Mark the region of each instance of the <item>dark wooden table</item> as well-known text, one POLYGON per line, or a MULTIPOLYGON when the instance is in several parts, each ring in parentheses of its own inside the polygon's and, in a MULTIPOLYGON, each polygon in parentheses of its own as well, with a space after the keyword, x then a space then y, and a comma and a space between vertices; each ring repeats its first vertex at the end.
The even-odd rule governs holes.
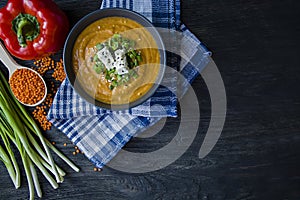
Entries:
MULTIPOLYGON (((220 139, 210 154, 203 159, 198 159, 198 152, 208 127, 210 116, 210 99, 205 82, 199 75, 192 85, 198 96, 201 113, 200 127, 197 136, 187 152, 174 163, 158 171, 141 174, 125 173, 106 167, 100 172, 94 172, 92 164, 81 154, 73 156, 71 152, 75 149, 66 136, 54 129, 46 134, 49 139, 56 142, 57 147, 75 162, 81 169, 81 173, 76 173, 62 163, 62 167, 68 172, 64 182, 54 191, 44 178, 40 180, 44 194, 43 199, 196 199, 214 200, 219 199, 300 199, 300 93, 299 89, 300 79, 300 43, 300 1, 292 0, 285 1, 279 0, 247 0, 243 1, 233 0, 191 0, 182 2, 182 20, 209 48, 213 53, 212 57, 221 73, 226 88, 228 105, 225 125, 220 139), (67 148, 62 145, 68 143, 67 148)), ((145 150, 150 151, 166 144, 171 140, 181 120, 170 118, 167 122, 163 130, 152 139, 134 139, 126 146, 127 150, 145 150)), ((56 0, 59 6, 67 13, 72 25, 85 15, 99 8, 101 0, 56 0)), ((3 165, 0 163, 0 199, 24 199, 28 197, 27 183, 23 177, 21 189, 15 190, 3 165)), ((8 1, 1 1, 1 7, 8 1)))

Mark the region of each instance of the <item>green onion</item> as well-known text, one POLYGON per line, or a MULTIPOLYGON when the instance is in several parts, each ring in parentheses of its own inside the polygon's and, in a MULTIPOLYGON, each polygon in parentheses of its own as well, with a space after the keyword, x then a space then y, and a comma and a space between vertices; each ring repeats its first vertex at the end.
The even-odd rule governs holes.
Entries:
POLYGON ((119 85, 118 84, 117 80, 113 80, 111 84, 111 85, 115 87, 119 85))
POLYGON ((129 52, 129 57, 133 60, 135 58, 134 54, 130 53, 129 52))
POLYGON ((113 84, 112 86, 111 84, 109 87, 110 90, 113 90, 114 88, 113 84))
POLYGON ((113 42, 112 41, 111 46, 112 50, 114 51, 118 49, 119 45, 117 41, 113 42))
POLYGON ((131 52, 131 55, 132 53, 135 58, 137 55, 136 51, 134 50, 129 51, 131 52))
POLYGON ((122 78, 122 76, 118 74, 117 75, 117 80, 121 80, 122 78))
POLYGON ((104 48, 104 45, 100 43, 96 45, 97 50, 100 50, 104 48))
POLYGON ((122 47, 126 50, 130 49, 129 48, 129 43, 127 42, 122 42, 122 47))
POLYGON ((141 55, 137 55, 136 57, 139 63, 140 61, 141 63, 142 59, 141 55))
POLYGON ((58 183, 62 183, 65 173, 54 161, 50 149, 55 153, 73 169, 78 172, 80 170, 73 163, 53 146, 42 134, 36 123, 21 104, 17 101, 12 93, 6 80, 0 71, 0 135, 5 147, 0 146, 0 160, 4 163, 13 182, 16 188, 20 187, 20 171, 18 165, 11 147, 11 142, 18 149, 28 182, 29 194, 29 199, 34 199, 34 187, 38 196, 41 197, 42 193, 39 183, 36 169, 39 169, 55 190, 58 186, 58 183))
POLYGON ((17 172, 9 157, 3 147, 0 144, 0 159, 4 164, 6 167, 10 177, 13 182, 13 183, 17 189, 20 186, 18 185, 17 184, 17 178, 16 173, 19 173, 19 171, 17 172))
POLYGON ((99 61, 98 55, 96 53, 93 58, 93 62, 99 61))
POLYGON ((98 74, 102 73, 104 68, 99 65, 95 64, 93 67, 93 68, 97 74, 98 74))
POLYGON ((121 39, 121 35, 119 34, 114 34, 113 37, 115 39, 121 39))
POLYGON ((134 63, 135 67, 138 66, 138 60, 136 59, 134 59, 134 63))

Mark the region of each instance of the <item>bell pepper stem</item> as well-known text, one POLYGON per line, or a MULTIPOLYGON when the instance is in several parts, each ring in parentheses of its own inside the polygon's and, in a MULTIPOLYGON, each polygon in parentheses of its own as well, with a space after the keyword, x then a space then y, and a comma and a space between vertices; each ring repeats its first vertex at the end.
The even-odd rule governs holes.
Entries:
POLYGON ((18 41, 21 47, 25 47, 27 44, 26 45, 26 40, 24 36, 25 34, 23 36, 23 30, 24 30, 26 26, 31 26, 31 23, 29 21, 25 19, 26 20, 21 20, 19 24, 18 23, 17 35, 18 41))
POLYGON ((14 32, 17 34, 17 38, 20 46, 22 47, 26 47, 27 45, 26 41, 32 41, 39 35, 40 29, 39 24, 36 18, 37 17, 32 16, 32 15, 20 13, 13 21, 12 23, 14 32))

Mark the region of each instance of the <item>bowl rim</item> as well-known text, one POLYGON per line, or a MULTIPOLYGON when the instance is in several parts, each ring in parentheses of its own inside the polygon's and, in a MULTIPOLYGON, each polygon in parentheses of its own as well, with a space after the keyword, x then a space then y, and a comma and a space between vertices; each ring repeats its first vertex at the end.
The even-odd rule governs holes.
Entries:
POLYGON ((68 80, 74 90, 81 98, 87 102, 92 104, 98 107, 114 111, 119 111, 129 109, 139 105, 143 103, 149 99, 155 92, 159 86, 163 79, 165 73, 166 59, 166 55, 165 46, 161 36, 155 26, 144 16, 134 11, 123 8, 104 8, 92 12, 86 15, 77 22, 72 28, 67 37, 63 50, 63 61, 65 73, 68 80), (76 80, 76 76, 73 69, 72 58, 73 46, 77 38, 82 31, 88 26, 92 23, 100 19, 108 17, 115 17, 113 16, 128 18, 135 21, 139 23, 148 30, 156 42, 159 51, 160 57, 160 67, 159 72, 153 85, 147 92, 146 94, 134 101, 129 103, 121 104, 110 104, 103 102, 97 100, 87 93, 76 80))

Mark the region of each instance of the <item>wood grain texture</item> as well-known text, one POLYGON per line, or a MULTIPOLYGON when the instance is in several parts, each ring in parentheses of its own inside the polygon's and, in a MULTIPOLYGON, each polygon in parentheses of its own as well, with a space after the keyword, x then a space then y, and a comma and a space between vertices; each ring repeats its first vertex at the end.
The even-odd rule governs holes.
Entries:
MULTIPOLYGON (((64 182, 57 190, 53 190, 45 179, 40 179, 45 199, 181 199, 197 199, 210 200, 227 199, 231 200, 240 199, 300 199, 300 94, 299 90, 300 72, 299 64, 300 32, 300 2, 295 0, 282 1, 278 0, 269 1, 265 0, 214 0, 190 0, 182 2, 182 20, 192 32, 204 42, 213 53, 213 58, 221 73, 226 88, 228 107, 225 126, 220 139, 210 154, 203 159, 198 159, 198 152, 210 122, 210 100, 206 85, 200 75, 192 85, 197 94, 201 112, 198 134, 187 152, 175 162, 164 169, 144 174, 131 174, 122 172, 106 167, 99 173, 93 171, 93 165, 82 155, 73 156, 72 152, 74 148, 66 136, 54 129, 46 133, 47 138, 56 142, 58 148, 74 161, 81 169, 81 173, 75 173, 63 163, 56 159, 68 173, 64 182), (66 147, 62 145, 68 143, 66 147)), ((180 118, 169 118, 159 134, 149 138, 135 138, 125 146, 126 150, 136 152, 147 152, 155 150, 167 144, 174 136, 180 122, 180 118)), ((56 0, 57 4, 67 13, 72 25, 85 15, 99 7, 101 0, 56 0)), ((0 199, 25 199, 28 195, 26 182, 23 177, 21 189, 15 190, 3 165, 0 163, 0 199)), ((192 112, 190 120, 182 123, 195 123, 192 112)), ((7 1, 1 1, 1 8, 7 1)))

